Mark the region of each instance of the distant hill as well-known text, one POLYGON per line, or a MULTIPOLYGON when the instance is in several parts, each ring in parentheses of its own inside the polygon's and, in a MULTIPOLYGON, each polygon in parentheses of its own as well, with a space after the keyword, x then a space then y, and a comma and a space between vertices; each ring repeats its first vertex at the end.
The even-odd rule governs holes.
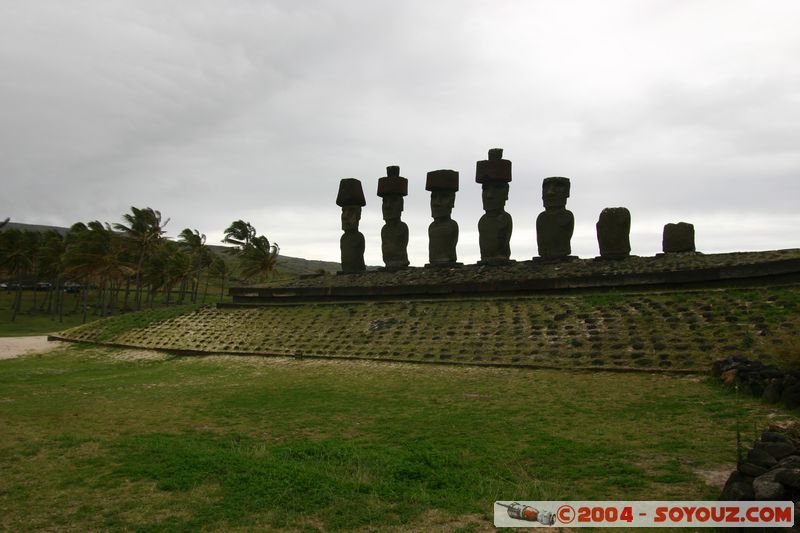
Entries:
MULTIPOLYGON (((329 272, 335 272, 341 269, 340 264, 335 262, 315 260, 309 260, 301 258, 279 255, 277 265, 280 271, 290 275, 303 275, 316 273, 322 270, 329 272)), ((40 232, 44 232, 52 230, 64 235, 69 231, 69 228, 63 227, 21 223, 15 222, 9 222, 1 231, 14 228, 15 229, 40 232)), ((215 245, 208 245, 215 253, 221 254, 230 247, 215 245)))

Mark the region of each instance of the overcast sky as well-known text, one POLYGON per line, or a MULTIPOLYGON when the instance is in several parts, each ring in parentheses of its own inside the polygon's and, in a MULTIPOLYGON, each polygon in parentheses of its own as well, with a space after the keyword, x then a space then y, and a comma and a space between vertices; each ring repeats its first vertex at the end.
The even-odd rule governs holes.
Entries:
POLYGON ((568 207, 576 217, 573 252, 585 258, 598 255, 594 225, 603 207, 626 206, 632 212, 632 253, 647 256, 660 251, 662 226, 668 222, 694 222, 698 250, 712 252, 800 247, 800 3, 796 1, 430 1, 284 1, 0 0, 0 216, 17 222, 63 225, 92 220, 115 222, 132 206, 160 209, 173 236, 185 227, 196 228, 216 244, 231 220, 246 219, 290 256, 339 261, 340 209, 334 204, 340 177, 362 179, 367 200, 361 222, 368 264, 380 265, 381 202, 374 192, 387 165, 397 164, 410 183, 404 218, 410 229, 409 254, 413 265, 427 263, 427 226, 431 222, 425 173, 442 167, 461 172, 453 217, 460 225, 459 260, 479 260, 477 222, 482 213, 474 165, 493 147, 503 147, 514 168, 507 211, 513 216, 512 258, 529 259, 536 254, 535 218, 541 210, 541 181, 546 176, 568 176, 573 187, 568 207))

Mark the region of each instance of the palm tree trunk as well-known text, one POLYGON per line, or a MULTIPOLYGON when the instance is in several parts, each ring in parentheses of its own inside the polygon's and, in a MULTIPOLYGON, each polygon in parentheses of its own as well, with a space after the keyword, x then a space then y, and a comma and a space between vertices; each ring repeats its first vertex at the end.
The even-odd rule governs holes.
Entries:
POLYGON ((211 275, 207 275, 206 277, 203 297, 202 302, 202 304, 205 304, 209 286, 210 276, 211 275))
POLYGON ((82 304, 83 310, 82 323, 86 323, 87 316, 88 294, 88 285, 84 283, 83 290, 83 299, 82 297, 83 306, 82 304))
POLYGON ((144 252, 141 252, 139 258, 137 266, 136 281, 137 290, 136 297, 136 302, 137 310, 141 310, 141 276, 142 266, 144 259, 144 252))
POLYGON ((14 304, 12 306, 12 314, 11 321, 14 322, 16 318, 17 313, 21 305, 22 287, 22 279, 19 275, 18 280, 17 287, 14 304))
POLYGON ((58 301, 58 305, 59 323, 63 323, 63 316, 64 304, 65 294, 63 284, 62 284, 61 288, 58 294, 59 294, 58 301))
POLYGON ((126 279, 126 284, 124 300, 123 305, 123 311, 126 311, 128 308, 128 304, 130 288, 130 278, 129 275, 126 279))

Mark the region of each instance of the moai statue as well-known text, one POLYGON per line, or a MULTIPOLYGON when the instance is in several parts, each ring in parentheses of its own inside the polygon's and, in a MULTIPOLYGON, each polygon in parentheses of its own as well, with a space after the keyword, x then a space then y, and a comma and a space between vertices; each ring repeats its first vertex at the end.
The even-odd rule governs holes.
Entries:
POLYGON ((457 261, 456 248, 458 237, 458 224, 451 217, 451 213, 454 206, 456 192, 459 184, 459 175, 457 171, 451 170, 435 170, 427 173, 426 190, 431 191, 431 212, 434 220, 429 227, 429 263, 425 267, 443 267, 460 265, 457 261))
POLYGON ((336 202, 342 209, 341 222, 344 233, 340 240, 342 273, 355 273, 365 271, 364 253, 365 249, 365 238, 358 230, 362 207, 366 204, 360 180, 349 178, 340 180, 339 189, 336 202))
POLYGON ((512 179, 511 168, 511 161, 502 159, 503 152, 501 148, 489 149, 488 160, 478 161, 476 165, 476 182, 482 184, 482 200, 485 213, 480 219, 478 224, 481 259, 480 264, 502 264, 510 262, 510 241, 512 230, 512 216, 503 210, 509 194, 509 183, 512 179))
POLYGON ((539 214, 536 221, 538 252, 541 258, 551 260, 569 258, 571 251, 570 242, 574 228, 574 215, 565 207, 570 191, 570 180, 565 177, 548 177, 543 180, 542 191, 542 197, 545 210, 539 214))
POLYGON ((408 188, 408 182, 406 178, 399 176, 399 166, 388 166, 387 171, 387 176, 379 179, 378 184, 377 195, 382 198, 382 211, 385 224, 381 231, 382 251, 383 259, 387 270, 394 270, 406 268, 409 264, 407 249, 409 234, 407 225, 400 220, 404 205, 404 198, 407 194, 408 188))
POLYGON ((601 259, 622 259, 629 257, 631 248, 629 236, 630 232, 631 219, 629 209, 621 207, 603 209, 596 224, 597 236, 600 252, 601 259))
POLYGON ((662 249, 664 253, 695 252, 695 235, 693 225, 685 222, 680 222, 676 224, 669 223, 664 226, 662 244, 662 249))

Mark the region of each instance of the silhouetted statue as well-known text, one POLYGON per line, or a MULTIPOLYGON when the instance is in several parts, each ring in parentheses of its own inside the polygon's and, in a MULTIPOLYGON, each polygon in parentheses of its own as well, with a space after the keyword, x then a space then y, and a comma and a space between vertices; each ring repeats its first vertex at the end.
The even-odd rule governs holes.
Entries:
POLYGON ((540 257, 547 259, 561 259, 569 257, 571 252, 570 242, 574 228, 574 215, 565 208, 570 191, 570 180, 565 177, 548 177, 543 180, 542 191, 542 197, 545 210, 539 214, 536 221, 538 252, 540 257))
POLYGON ((382 212, 385 223, 381 231, 382 254, 387 270, 394 270, 406 268, 409 264, 407 249, 409 234, 407 225, 400 220, 404 205, 404 198, 407 194, 408 182, 406 178, 399 176, 399 166, 388 166, 387 171, 387 176, 379 179, 378 184, 377 195, 382 198, 382 212))
POLYGON ((695 246, 695 235, 693 225, 685 222, 680 222, 676 224, 670 222, 664 226, 662 245, 662 249, 664 253, 671 253, 692 252, 696 251, 695 246))
POLYGON ((622 207, 603 209, 596 225, 597 235, 600 252, 600 256, 605 259, 621 259, 629 257, 631 248, 630 245, 630 231, 631 219, 629 209, 622 207))
POLYGON ((485 213, 480 219, 478 224, 481 259, 480 264, 503 264, 510 262, 510 240, 513 227, 512 218, 504 209, 509 194, 509 183, 512 179, 511 168, 511 161, 502 159, 503 152, 501 148, 489 149, 488 160, 478 161, 476 165, 476 182, 482 184, 482 200, 485 213))
POLYGON ((340 180, 339 189, 336 202, 342 209, 341 222, 344 233, 340 240, 342 273, 355 273, 365 271, 364 253, 365 249, 365 238, 358 230, 362 207, 366 204, 360 180, 350 178, 340 180))
POLYGON ((458 265, 457 260, 456 248, 458 239, 458 224, 451 217, 451 213, 454 206, 456 192, 459 184, 459 175, 457 171, 451 170, 435 170, 427 173, 426 190, 431 191, 431 212, 434 220, 429 227, 429 262, 428 267, 453 266, 458 265))

